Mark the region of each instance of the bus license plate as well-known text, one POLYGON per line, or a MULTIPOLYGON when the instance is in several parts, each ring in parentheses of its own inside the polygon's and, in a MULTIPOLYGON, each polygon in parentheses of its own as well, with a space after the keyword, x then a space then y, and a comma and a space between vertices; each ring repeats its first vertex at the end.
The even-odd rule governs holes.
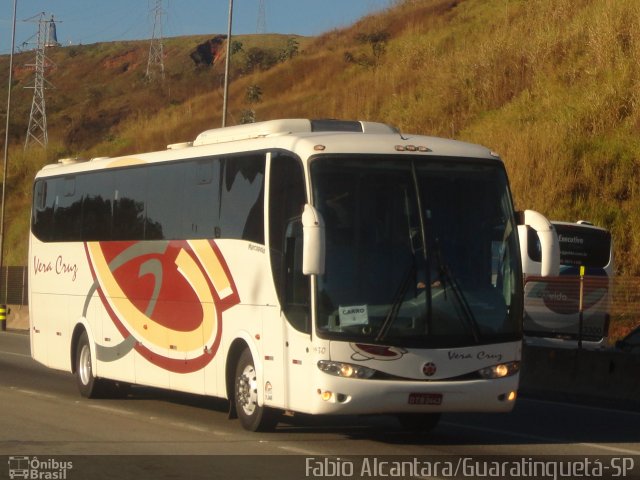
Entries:
POLYGON ((442 405, 442 394, 436 393, 410 393, 408 399, 408 403, 411 405, 442 405))

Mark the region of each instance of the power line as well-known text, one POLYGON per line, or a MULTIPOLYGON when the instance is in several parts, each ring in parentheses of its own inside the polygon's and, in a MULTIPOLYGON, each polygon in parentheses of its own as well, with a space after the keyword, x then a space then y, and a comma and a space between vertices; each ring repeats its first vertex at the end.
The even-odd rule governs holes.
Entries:
POLYGON ((152 36, 150 44, 148 61, 146 73, 147 80, 151 80, 158 72, 162 81, 165 75, 164 70, 163 35, 162 28, 162 18, 165 13, 162 7, 163 0, 155 0, 155 4, 152 12, 154 20, 152 36))
POLYGON ((46 149, 48 142, 46 111, 46 105, 44 91, 47 87, 52 87, 45 77, 45 71, 53 63, 45 56, 45 48, 58 45, 57 40, 55 22, 53 14, 49 20, 45 19, 45 13, 43 12, 24 21, 38 23, 38 31, 36 37, 36 55, 34 64, 28 64, 27 66, 34 67, 35 71, 34 86, 24 88, 30 88, 34 90, 28 128, 25 143, 25 150, 33 141, 46 149))

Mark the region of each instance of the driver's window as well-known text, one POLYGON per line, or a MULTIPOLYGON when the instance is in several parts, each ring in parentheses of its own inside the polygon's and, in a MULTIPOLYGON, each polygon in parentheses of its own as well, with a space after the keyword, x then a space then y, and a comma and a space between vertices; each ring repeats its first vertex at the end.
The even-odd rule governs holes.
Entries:
POLYGON ((269 194, 269 244, 273 279, 282 309, 289 323, 299 331, 310 333, 310 278, 302 274, 302 236, 301 215, 306 202, 304 174, 300 161, 292 157, 273 154, 271 160, 269 194))

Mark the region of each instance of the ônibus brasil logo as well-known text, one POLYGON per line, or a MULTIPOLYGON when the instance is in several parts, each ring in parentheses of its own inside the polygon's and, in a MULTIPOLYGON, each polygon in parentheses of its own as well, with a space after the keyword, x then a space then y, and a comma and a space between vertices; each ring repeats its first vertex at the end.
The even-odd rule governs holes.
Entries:
POLYGON ((229 269, 217 245, 211 239, 185 241, 123 242, 90 242, 85 245, 94 281, 85 301, 85 316, 90 301, 96 290, 111 319, 124 339, 119 345, 98 347, 98 357, 103 361, 115 360, 128 350, 133 349, 152 363, 172 372, 187 373, 197 371, 209 363, 215 355, 220 343, 222 331, 222 312, 240 302, 237 290, 229 269), (112 349, 118 349, 118 354, 111 353, 112 349))
POLYGON ((18 456, 9 456, 8 462, 9 476, 10 479, 16 479, 61 480, 67 479, 68 470, 73 469, 73 462, 69 461, 60 461, 56 459, 49 458, 45 459, 38 459, 38 457, 18 456))

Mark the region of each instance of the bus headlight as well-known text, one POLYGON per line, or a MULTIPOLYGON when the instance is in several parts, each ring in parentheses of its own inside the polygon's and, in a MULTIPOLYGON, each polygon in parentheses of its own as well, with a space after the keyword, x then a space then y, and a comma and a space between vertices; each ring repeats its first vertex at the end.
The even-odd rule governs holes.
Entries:
POLYGON ((520 362, 511 362, 499 364, 479 370, 478 372, 481 378, 486 379, 494 379, 506 377, 511 376, 519 372, 520 362))
POLYGON ((370 378, 374 375, 376 371, 370 368, 364 367, 360 365, 356 365, 347 363, 324 360, 320 360, 317 365, 320 370, 326 373, 336 376, 347 378, 358 378, 363 379, 370 378))

